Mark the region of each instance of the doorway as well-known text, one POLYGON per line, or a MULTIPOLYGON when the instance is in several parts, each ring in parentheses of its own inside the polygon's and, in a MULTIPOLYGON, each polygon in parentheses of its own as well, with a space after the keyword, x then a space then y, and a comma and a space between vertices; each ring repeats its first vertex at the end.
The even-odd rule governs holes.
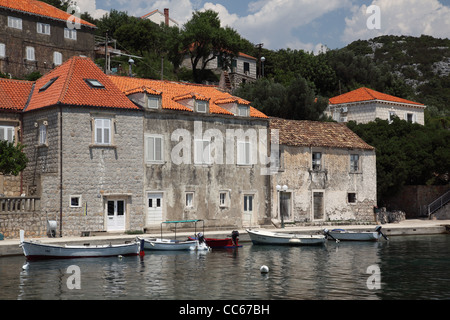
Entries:
POLYGON ((147 219, 146 224, 149 225, 156 224, 160 224, 163 220, 163 193, 148 193, 147 202, 147 219))
POLYGON ((108 200, 106 209, 107 213, 107 231, 125 231, 125 223, 126 209, 125 200, 108 200))

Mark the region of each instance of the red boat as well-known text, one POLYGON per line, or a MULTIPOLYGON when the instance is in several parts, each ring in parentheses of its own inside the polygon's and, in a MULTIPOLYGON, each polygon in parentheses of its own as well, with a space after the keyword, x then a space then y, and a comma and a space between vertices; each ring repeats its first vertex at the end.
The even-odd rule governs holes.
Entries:
MULTIPOLYGON (((243 246, 238 244, 239 236, 239 232, 237 231, 233 231, 231 237, 229 238, 222 239, 208 238, 204 238, 204 240, 209 247, 212 248, 234 248, 241 247, 243 246)), ((189 237, 190 240, 200 240, 203 236, 200 232, 197 238, 195 238, 189 237)))

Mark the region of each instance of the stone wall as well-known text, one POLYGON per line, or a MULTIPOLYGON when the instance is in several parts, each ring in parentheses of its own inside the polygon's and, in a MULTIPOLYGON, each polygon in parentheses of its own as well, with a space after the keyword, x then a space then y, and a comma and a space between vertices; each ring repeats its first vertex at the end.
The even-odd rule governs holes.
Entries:
POLYGON ((273 179, 271 183, 273 203, 272 208, 272 218, 279 221, 279 207, 277 185, 289 187, 286 192, 290 193, 292 213, 288 220, 292 222, 325 221, 345 221, 349 220, 368 221, 374 221, 373 208, 376 204, 376 167, 374 151, 339 149, 282 146, 283 150, 281 158, 281 171, 273 179), (314 193, 323 193, 323 217, 314 217, 314 193), (317 171, 312 170, 312 152, 322 152, 322 169, 317 171), (354 153, 360 154, 360 170, 354 173, 350 171, 350 155, 354 153), (355 194, 355 202, 349 202, 348 197, 349 193, 355 194))

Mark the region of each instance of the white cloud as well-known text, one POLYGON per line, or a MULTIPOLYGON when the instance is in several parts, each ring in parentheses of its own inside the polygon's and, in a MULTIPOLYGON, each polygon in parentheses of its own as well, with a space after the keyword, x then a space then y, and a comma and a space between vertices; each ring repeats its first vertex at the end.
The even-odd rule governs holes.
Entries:
POLYGON ((381 29, 369 29, 366 24, 367 20, 372 14, 366 13, 367 5, 353 7, 351 17, 345 19, 346 23, 346 27, 342 36, 342 40, 348 43, 359 39, 365 40, 382 35, 402 35, 419 36, 423 34, 429 35, 440 38, 444 38, 449 37, 450 23, 450 8, 441 4, 438 0, 373 0, 371 5, 377 5, 380 9, 381 29))
POLYGON ((273 49, 277 49, 289 47, 292 49, 302 49, 310 51, 316 51, 317 47, 321 47, 322 44, 303 43, 301 34, 294 34, 295 29, 308 24, 326 14, 343 6, 348 5, 349 0, 258 0, 249 3, 248 8, 249 15, 239 16, 235 14, 230 14, 226 7, 220 4, 206 3, 203 9, 212 9, 218 12, 223 25, 227 25, 235 29, 245 38, 254 43, 263 43, 266 48, 273 49))
POLYGON ((80 8, 81 12, 81 13, 88 12, 93 18, 98 19, 102 17, 105 13, 108 13, 108 11, 101 9, 97 9, 96 6, 96 1, 94 0, 76 0, 76 5, 80 8))

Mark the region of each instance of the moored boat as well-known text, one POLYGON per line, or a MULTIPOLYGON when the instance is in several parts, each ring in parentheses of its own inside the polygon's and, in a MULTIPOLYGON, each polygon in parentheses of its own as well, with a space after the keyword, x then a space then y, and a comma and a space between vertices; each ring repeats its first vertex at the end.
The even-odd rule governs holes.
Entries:
POLYGON ((23 250, 25 257, 30 260, 41 259, 62 259, 77 258, 100 257, 123 256, 137 255, 140 253, 141 245, 139 242, 134 242, 122 244, 92 245, 88 244, 84 245, 59 245, 43 244, 38 241, 28 240, 29 241, 24 240, 23 232, 21 230, 20 245, 23 250))
POLYGON ((374 231, 350 231, 342 229, 331 229, 333 230, 324 229, 324 234, 333 240, 346 241, 378 241, 382 236, 387 240, 389 239, 383 234, 381 230, 381 226, 377 226, 374 231))
POLYGON ((143 249, 146 250, 169 251, 192 250, 196 250, 201 251, 210 249, 205 242, 200 240, 195 239, 183 241, 176 239, 176 225, 180 223, 195 223, 195 231, 197 222, 203 222, 203 220, 199 220, 194 220, 167 221, 161 223, 161 238, 147 238, 137 237, 138 240, 143 242, 143 249), (175 239, 163 239, 162 235, 163 233, 163 224, 175 224, 175 239))
MULTIPOLYGON (((239 232, 237 231, 233 231, 231 235, 229 237, 221 239, 213 238, 203 238, 206 243, 210 248, 221 249, 226 249, 242 247, 242 245, 239 245, 238 240, 239 242, 239 232)), ((191 240, 195 240, 199 238, 200 237, 190 237, 187 239, 191 240)))
POLYGON ((262 230, 256 230, 246 229, 254 245, 255 244, 280 245, 321 245, 325 243, 327 239, 325 235, 307 235, 288 233, 281 233, 273 232, 262 230))

